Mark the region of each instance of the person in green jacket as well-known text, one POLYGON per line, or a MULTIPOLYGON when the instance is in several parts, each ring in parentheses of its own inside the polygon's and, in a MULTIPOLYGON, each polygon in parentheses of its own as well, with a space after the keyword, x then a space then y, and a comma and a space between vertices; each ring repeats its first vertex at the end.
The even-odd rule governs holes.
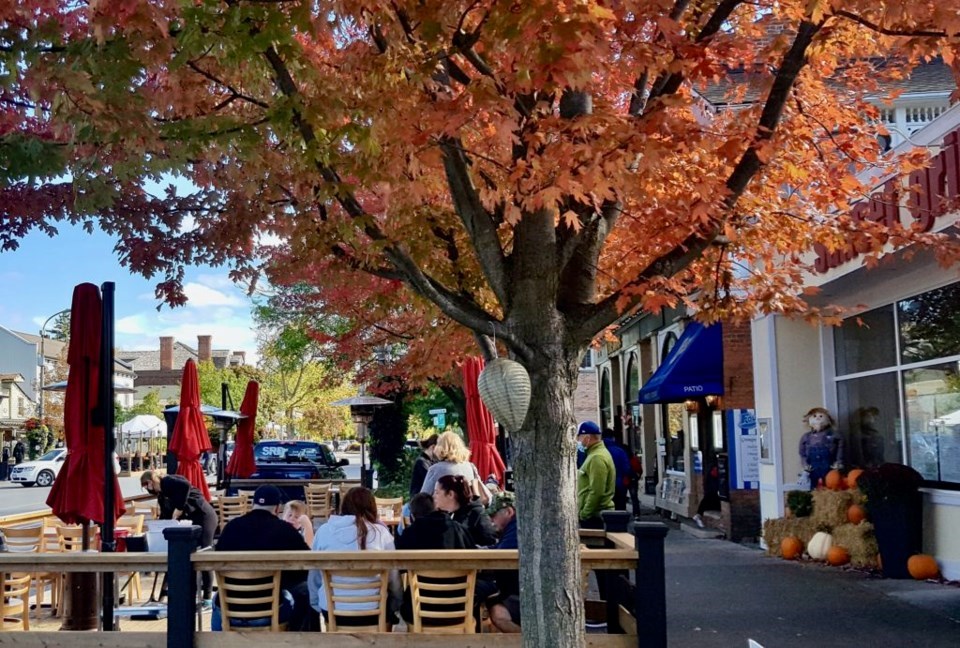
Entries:
POLYGON ((603 528, 601 511, 614 509, 613 499, 615 488, 615 468, 611 455, 602 442, 600 427, 592 421, 584 421, 578 428, 578 445, 583 447, 586 457, 577 474, 577 494, 580 528, 603 528))

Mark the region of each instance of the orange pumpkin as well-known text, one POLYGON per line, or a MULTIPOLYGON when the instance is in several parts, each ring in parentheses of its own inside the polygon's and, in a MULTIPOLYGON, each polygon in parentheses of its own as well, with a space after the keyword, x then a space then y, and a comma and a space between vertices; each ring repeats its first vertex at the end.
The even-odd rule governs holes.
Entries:
POLYGON ((803 543, 799 538, 793 537, 785 537, 781 543, 781 554, 784 559, 789 560, 793 560, 799 557, 803 551, 803 543))
POLYGON ((858 478, 862 475, 864 471, 858 468, 850 471, 846 477, 847 487, 851 489, 857 488, 857 482, 858 478))
POLYGON ((841 490, 846 487, 846 483, 839 470, 834 469, 828 472, 825 478, 825 487, 831 490, 841 490))
POLYGON ((847 518, 849 522, 855 525, 866 519, 866 512, 863 507, 857 504, 852 504, 847 511, 847 518))
POLYGON ((940 573, 938 564, 934 557, 926 554, 917 554, 909 558, 907 565, 908 571, 914 579, 920 580, 933 579, 940 577, 940 573))
POLYGON ((826 559, 827 563, 833 566, 839 566, 847 564, 850 560, 849 552, 844 548, 834 544, 827 552, 826 559))

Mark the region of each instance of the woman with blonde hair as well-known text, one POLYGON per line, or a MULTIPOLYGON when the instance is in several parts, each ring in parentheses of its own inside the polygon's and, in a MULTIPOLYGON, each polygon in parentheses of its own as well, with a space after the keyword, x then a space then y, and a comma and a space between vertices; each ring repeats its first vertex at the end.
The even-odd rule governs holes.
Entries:
POLYGON ((448 431, 440 435, 433 451, 438 461, 429 468, 420 491, 432 495, 439 479, 444 476, 461 476, 471 486, 474 496, 479 497, 484 506, 489 502, 491 495, 489 491, 483 483, 475 465, 470 460, 470 451, 458 434, 448 431))

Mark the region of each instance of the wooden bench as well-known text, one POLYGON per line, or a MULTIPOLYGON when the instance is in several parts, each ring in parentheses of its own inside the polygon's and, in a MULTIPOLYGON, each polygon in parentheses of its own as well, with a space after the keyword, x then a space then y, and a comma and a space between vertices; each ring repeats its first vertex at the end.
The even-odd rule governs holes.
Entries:
MULTIPOLYGON (((196 547, 200 531, 198 527, 177 527, 164 530, 170 547, 169 554, 85 554, 70 556, 59 554, 0 554, 0 571, 49 570, 72 572, 136 571, 168 571, 168 633, 113 633, 33 632, 16 634, 17 647, 39 648, 51 645, 92 646, 123 648, 128 646, 193 648, 261 647, 265 639, 263 632, 196 632, 196 571, 299 569, 376 570, 517 569, 519 557, 516 550, 345 552, 197 552, 196 547)), ((587 534, 595 540, 602 540, 606 547, 581 551, 581 564, 585 570, 630 570, 636 572, 636 587, 619 574, 606 582, 613 594, 606 603, 608 632, 625 634, 589 634, 585 645, 598 648, 666 647, 666 620, 663 552, 664 524, 639 524, 635 534, 620 533, 587 534)), ((311 646, 319 642, 334 648, 442 646, 510 648, 521 646, 521 635, 485 634, 450 636, 407 633, 382 633, 324 634, 287 632, 270 636, 270 644, 288 647, 311 646)), ((0 635, 0 646, 6 642, 0 635)))

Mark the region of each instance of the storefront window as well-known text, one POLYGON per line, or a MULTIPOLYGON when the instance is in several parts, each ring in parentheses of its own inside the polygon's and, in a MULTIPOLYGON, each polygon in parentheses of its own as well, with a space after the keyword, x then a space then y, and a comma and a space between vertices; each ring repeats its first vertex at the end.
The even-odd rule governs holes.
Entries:
POLYGON ((837 385, 838 393, 838 428, 844 438, 845 446, 844 464, 850 467, 874 467, 886 462, 901 462, 902 439, 899 430, 900 413, 896 372, 887 373, 839 381, 837 385))
POLYGON ((906 364, 951 356, 960 355, 960 311, 957 307, 960 302, 960 284, 954 284, 932 291, 898 303, 898 316, 901 341, 901 363, 906 364))
POLYGON ((631 355, 627 370, 627 386, 625 392, 626 413, 629 415, 629 421, 628 426, 629 430, 631 447, 635 452, 639 452, 642 446, 639 431, 639 396, 640 382, 638 357, 635 353, 631 355))
POLYGON ((892 366, 896 364, 895 336, 893 312, 893 307, 889 305, 844 320, 843 324, 834 331, 834 338, 837 375, 853 374, 892 366))
POLYGON ((960 482, 960 374, 957 361, 939 365, 904 371, 903 375, 906 421, 908 433, 909 463, 926 479, 934 481, 960 482))
POLYGON ((601 426, 604 428, 612 428, 611 390, 610 383, 610 374, 609 369, 603 368, 600 387, 600 404, 601 426))
POLYGON ((834 331, 838 412, 838 426, 846 444, 845 463, 849 466, 869 467, 884 462, 903 462, 915 468, 928 481, 960 485, 960 361, 960 307, 960 282, 859 315, 865 326, 858 325, 857 318, 851 318, 834 331), (849 374, 867 374, 847 379, 849 374))

